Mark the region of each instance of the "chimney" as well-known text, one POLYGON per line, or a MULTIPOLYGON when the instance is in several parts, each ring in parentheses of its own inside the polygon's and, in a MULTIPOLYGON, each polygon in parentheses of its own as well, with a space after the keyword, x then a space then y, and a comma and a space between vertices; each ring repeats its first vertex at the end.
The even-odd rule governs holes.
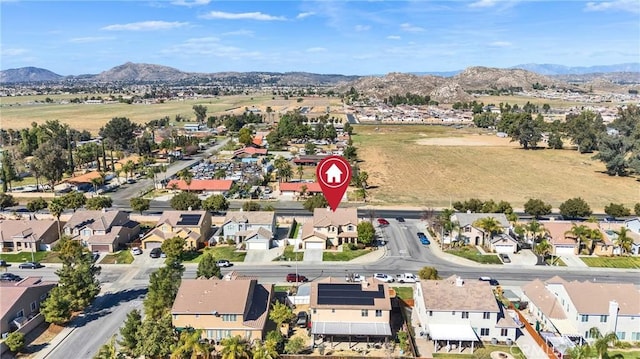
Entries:
POLYGON ((190 205, 188 208, 188 211, 192 211, 192 207, 190 205))
POLYGON ((619 305, 616 300, 612 300, 610 301, 609 302, 609 315, 608 319, 609 329, 610 332, 617 332, 617 326, 619 309, 619 305))
POLYGON ((456 277, 456 286, 458 287, 462 287, 464 283, 464 280, 460 277, 456 277))
POLYGON ((362 289, 367 289, 369 286, 370 285, 369 281, 365 278, 366 279, 362 281, 361 284, 362 289))
POLYGON ((106 213, 107 209, 105 208, 103 208, 101 209, 102 213, 106 213))

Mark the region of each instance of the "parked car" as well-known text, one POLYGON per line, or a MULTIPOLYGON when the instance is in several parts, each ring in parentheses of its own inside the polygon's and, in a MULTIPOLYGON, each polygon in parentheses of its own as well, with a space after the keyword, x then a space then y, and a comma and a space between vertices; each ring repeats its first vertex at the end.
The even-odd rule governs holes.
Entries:
POLYGON ((0 267, 8 267, 12 265, 8 263, 4 260, 0 260, 0 267))
POLYGON ((403 223, 401 222, 405 222, 405 219, 402 217, 396 217, 396 219, 397 221, 403 223))
POLYGON ((45 266, 38 262, 24 262, 26 263, 21 263, 19 266, 20 269, 36 269, 44 267, 45 266))
POLYGON ((232 266, 232 263, 230 261, 225 259, 221 259, 216 262, 219 268, 220 267, 228 267, 232 266))
POLYGON ((92 261, 95 262, 99 259, 100 253, 96 251, 93 251, 91 255, 92 257, 92 261))
POLYGON ((382 218, 378 218, 377 221, 380 226, 386 226, 390 224, 386 219, 382 218))
POLYGON ((304 311, 302 311, 297 314, 296 325, 296 326, 303 327, 307 327, 308 325, 308 313, 304 311))
POLYGON ((510 257, 506 254, 504 253, 500 253, 502 254, 499 254, 500 259, 505 263, 511 263, 510 257))
POLYGON ((150 254, 149 254, 151 258, 160 258, 163 252, 162 252, 161 248, 153 248, 150 252, 150 254))
POLYGON ((19 281, 23 279, 19 276, 11 273, 6 272, 8 273, 2 273, 2 275, 0 275, 0 280, 3 281, 19 281))
POLYGON ((141 255, 143 253, 141 249, 138 247, 133 247, 131 250, 132 255, 141 255))
POLYGON ((482 276, 478 279, 481 281, 486 281, 490 283, 490 285, 494 286, 498 286, 499 284, 499 282, 497 280, 487 276, 482 276))
POLYGON ((387 274, 381 273, 374 273, 373 277, 381 281, 390 283, 393 282, 394 282, 394 278, 387 274))
POLYGON ((308 278, 303 275, 293 273, 289 273, 288 275, 287 273, 286 280, 288 282, 307 282, 308 280, 308 278))
POLYGON ((397 274, 395 280, 399 283, 414 283, 418 281, 418 279, 414 274, 410 273, 403 273, 401 274, 397 274))
POLYGON ((366 279, 362 276, 356 273, 352 274, 348 274, 345 276, 345 280, 348 282, 361 282, 365 280, 366 279))

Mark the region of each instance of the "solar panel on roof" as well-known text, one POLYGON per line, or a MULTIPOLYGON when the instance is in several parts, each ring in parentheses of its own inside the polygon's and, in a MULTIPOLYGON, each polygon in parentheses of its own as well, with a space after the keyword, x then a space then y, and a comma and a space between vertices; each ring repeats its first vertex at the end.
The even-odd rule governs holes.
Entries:
POLYGON ((183 214, 180 216, 180 220, 175 224, 180 225, 188 225, 186 226, 192 225, 196 225, 199 223, 201 216, 200 214, 183 214))
POLYGON ((376 298, 385 298, 384 285, 378 285, 377 290, 362 290, 361 284, 346 284, 318 283, 318 296, 317 303, 320 305, 352 305, 359 306, 366 305, 370 306, 374 304, 376 298))

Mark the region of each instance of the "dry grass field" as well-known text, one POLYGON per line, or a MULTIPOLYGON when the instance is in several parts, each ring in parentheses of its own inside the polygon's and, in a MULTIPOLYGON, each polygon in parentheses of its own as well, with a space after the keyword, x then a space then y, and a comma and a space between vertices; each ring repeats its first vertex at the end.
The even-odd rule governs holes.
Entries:
POLYGON ((410 204, 414 206, 437 207, 448 206, 450 201, 463 200, 473 197, 483 199, 506 200, 516 208, 522 208, 528 198, 540 198, 553 205, 555 210, 566 199, 579 196, 585 199, 594 211, 601 212, 609 202, 624 203, 632 209, 635 202, 640 202, 640 182, 633 178, 611 177, 602 173, 604 166, 589 155, 583 155, 571 150, 522 150, 514 142, 488 134, 476 129, 457 129, 440 126, 360 126, 355 127, 354 145, 358 148, 358 155, 363 161, 360 166, 369 173, 369 184, 374 187, 368 192, 373 203, 410 204))
MULTIPOLYGON (((209 115, 219 115, 227 113, 241 113, 247 107, 260 108, 264 114, 269 105, 275 112, 286 112, 302 106, 313 107, 311 114, 324 114, 328 105, 334 110, 341 109, 340 98, 308 97, 301 102, 297 102, 297 98, 285 100, 281 98, 272 99, 271 95, 226 96, 217 98, 206 98, 180 101, 178 100, 155 104, 125 104, 121 103, 107 104, 74 104, 70 103, 62 104, 58 101, 70 100, 81 95, 55 95, 47 96, 34 96, 6 97, 0 98, 0 127, 15 129, 29 127, 32 122, 43 123, 48 120, 59 120, 78 130, 87 130, 97 135, 98 130, 113 117, 127 117, 134 122, 142 124, 151 120, 169 116, 173 119, 177 114, 195 121, 195 116, 192 109, 193 105, 199 104, 207 106, 209 115), (54 103, 41 103, 48 97, 53 99, 54 103)), ((345 115, 332 113, 333 116, 341 118, 345 115)), ((88 97, 97 96, 88 94, 88 97)))
POLYGON ((580 102, 576 101, 568 101, 557 99, 548 99, 514 95, 515 96, 479 96, 474 99, 478 102, 482 102, 486 105, 491 104, 497 105, 501 103, 518 104, 520 107, 528 102, 541 106, 546 103, 550 105, 553 108, 557 108, 561 107, 564 108, 572 106, 587 106, 610 107, 615 107, 621 104, 620 103, 612 102, 588 102, 584 101, 580 102))

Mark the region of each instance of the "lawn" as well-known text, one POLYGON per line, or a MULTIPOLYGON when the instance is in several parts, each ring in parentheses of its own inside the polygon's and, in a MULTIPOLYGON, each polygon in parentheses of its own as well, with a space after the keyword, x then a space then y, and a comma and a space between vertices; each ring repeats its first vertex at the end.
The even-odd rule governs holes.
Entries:
POLYGON ((590 267, 602 267, 615 268, 636 269, 640 269, 640 257, 579 257, 590 267))
POLYGON ((392 287, 396 292, 397 297, 401 299, 413 299, 413 288, 411 287, 392 287))
POLYGON ((501 345, 491 345, 485 344, 482 348, 476 349, 473 354, 440 353, 433 353, 434 358, 454 359, 473 358, 491 358, 490 354, 495 351, 499 351, 511 354, 517 359, 526 359, 526 357, 516 345, 511 346, 501 345))
POLYGON ((545 259, 545 263, 547 263, 547 265, 560 266, 566 266, 566 265, 563 260, 559 257, 555 257, 553 258, 547 258, 545 259))
POLYGON ((491 254, 482 255, 476 248, 469 246, 465 247, 457 248, 448 250, 445 252, 462 257, 479 263, 486 264, 502 264, 502 262, 497 255, 491 254))
POLYGON ((185 253, 185 262, 192 263, 199 263, 202 257, 205 252, 212 252, 216 260, 224 259, 228 260, 232 262, 243 262, 247 252, 240 252, 236 251, 234 246, 220 245, 221 246, 210 247, 206 248, 206 249, 191 253, 185 253))
POLYGON ((297 238, 300 230, 302 226, 300 223, 296 222, 295 221, 295 226, 296 226, 293 231, 292 238, 297 238))
POLYGON ((100 262, 100 264, 128 264, 132 263, 134 259, 133 256, 129 250, 123 250, 116 253, 106 255, 100 262))
POLYGON ((345 247, 342 252, 323 252, 323 261, 349 261, 353 259, 371 252, 371 249, 362 249, 350 250, 345 247))
POLYGON ((640 359, 640 350, 630 350, 626 351, 616 350, 609 350, 608 352, 609 358, 616 358, 617 354, 622 356, 618 358, 629 359, 640 359))
POLYGON ((9 253, 4 253, 0 254, 0 259, 4 260, 11 263, 20 263, 35 260, 36 262, 49 263, 61 263, 56 252, 48 251, 40 251, 34 253, 32 258, 31 252, 9 253))
POLYGON ((372 204, 408 204, 425 207, 448 207, 451 201, 478 198, 482 200, 508 201, 517 209, 522 209, 529 198, 539 198, 551 204, 556 211, 562 202, 573 197, 583 197, 595 212, 602 212, 605 205, 612 202, 624 204, 633 209, 633 198, 637 198, 638 188, 634 178, 614 177, 601 173, 606 169, 602 163, 592 158, 593 154, 581 154, 573 150, 523 150, 515 143, 480 129, 469 128, 457 129, 445 126, 403 125, 355 125, 353 140, 361 160, 360 168, 368 172, 370 188, 367 193, 372 204))

